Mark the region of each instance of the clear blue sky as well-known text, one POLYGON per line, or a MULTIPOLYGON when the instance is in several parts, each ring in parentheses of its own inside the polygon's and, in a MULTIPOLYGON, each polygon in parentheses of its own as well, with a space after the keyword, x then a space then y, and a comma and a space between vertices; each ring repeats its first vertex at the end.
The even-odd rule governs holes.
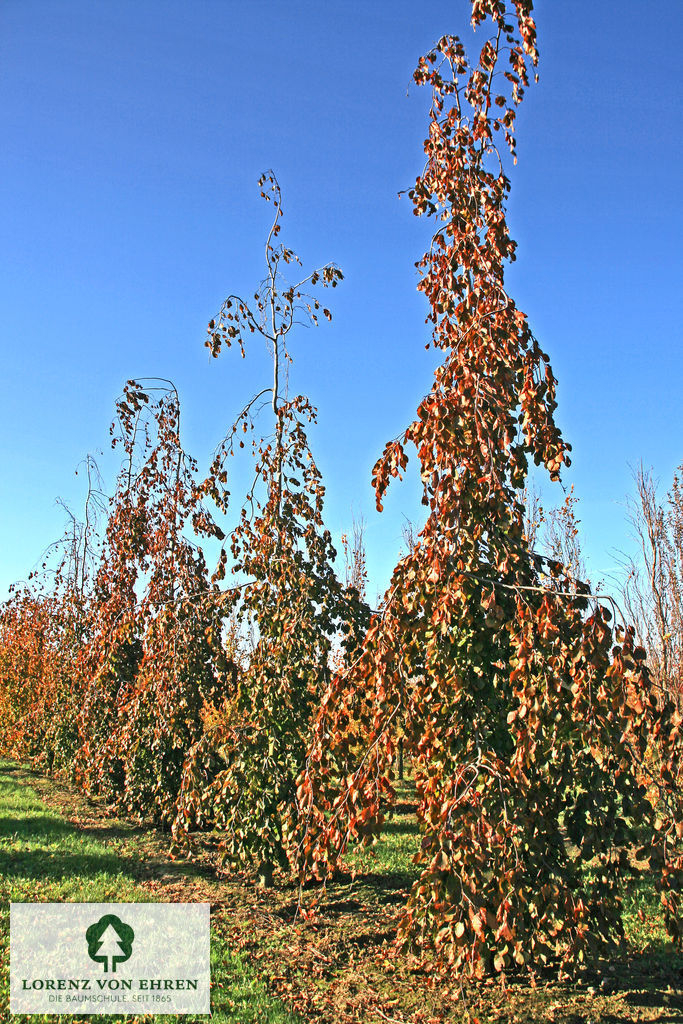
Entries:
MULTIPOLYGON (((385 442, 405 427, 430 382, 435 355, 426 352, 425 301, 416 291, 415 263, 428 243, 429 227, 396 192, 411 185, 423 162, 427 93, 408 86, 417 59, 443 32, 462 32, 471 6, 464 0, 415 4, 400 0, 330 4, 257 0, 5 0, 0 7, 0 345, 0 442, 2 461, 0 520, 0 597, 13 579, 24 578, 64 522, 56 496, 78 505, 81 485, 73 470, 86 453, 106 448, 113 403, 128 376, 171 376, 183 397, 186 447, 203 463, 247 397, 268 382, 266 355, 254 349, 244 362, 233 351, 212 362, 202 345, 207 321, 230 291, 252 292, 262 275, 262 251, 270 209, 258 198, 257 177, 268 166, 277 172, 284 192, 284 237, 309 267, 335 259, 346 279, 330 296, 334 322, 295 338, 292 390, 306 392, 321 412, 312 443, 328 487, 327 520, 335 538, 350 525, 352 507, 368 519, 366 538, 373 591, 386 585, 400 543, 402 516, 419 516, 415 475, 393 487, 382 515, 375 513, 369 473, 385 442)), ((540 79, 522 106, 509 216, 519 248, 508 286, 549 354, 559 381, 559 420, 575 451, 572 471, 591 567, 598 576, 613 564, 611 550, 629 544, 622 501, 630 486, 628 464, 643 458, 667 484, 683 456, 680 329, 681 227, 680 41, 683 28, 681 0, 658 3, 538 0, 540 79)))

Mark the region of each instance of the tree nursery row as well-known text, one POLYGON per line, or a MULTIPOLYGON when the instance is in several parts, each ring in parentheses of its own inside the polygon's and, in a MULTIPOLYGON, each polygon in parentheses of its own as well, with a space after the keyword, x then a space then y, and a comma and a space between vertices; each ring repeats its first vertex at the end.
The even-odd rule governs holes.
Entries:
POLYGON ((111 438, 122 459, 113 497, 105 499, 93 459, 86 460, 88 494, 82 521, 75 518, 50 570, 15 588, 0 610, 0 741, 4 754, 64 776, 128 814, 159 823, 185 853, 207 829, 219 836, 224 865, 255 871, 266 885, 295 876, 301 884, 301 913, 310 913, 313 896, 355 843, 373 841, 391 804, 400 739, 415 778, 421 839, 414 861, 420 870, 403 912, 399 938, 434 961, 466 975, 577 961, 602 952, 622 936, 621 877, 633 860, 655 871, 670 935, 679 940, 683 847, 681 716, 675 695, 657 683, 648 654, 614 603, 594 594, 569 566, 535 551, 527 525, 525 497, 531 463, 557 480, 571 451, 555 423, 556 382, 548 359, 504 284, 504 267, 516 254, 506 220, 507 166, 515 155, 515 117, 538 60, 531 0, 472 0, 471 21, 484 45, 471 62, 459 37, 446 34, 418 63, 414 81, 432 92, 423 171, 408 194, 416 215, 428 219, 430 243, 418 264, 433 346, 443 357, 410 425, 381 453, 372 476, 378 506, 412 455, 420 466, 426 521, 398 562, 379 609, 371 610, 363 590, 362 551, 357 544, 344 581, 323 516, 324 487, 306 433, 317 412, 307 397, 287 394, 291 331, 302 318, 331 317, 319 296, 343 278, 332 263, 294 283, 299 258, 279 240, 282 212, 279 184, 271 171, 261 178, 261 194, 273 207, 264 281, 249 300, 232 294, 209 324, 206 344, 217 358, 225 348, 268 344, 274 377, 246 405, 217 449, 206 477, 182 446, 179 396, 171 381, 129 380, 117 405, 111 438), (232 464, 253 455, 253 483, 234 515, 232 464), (224 531, 228 510, 236 525, 224 531))

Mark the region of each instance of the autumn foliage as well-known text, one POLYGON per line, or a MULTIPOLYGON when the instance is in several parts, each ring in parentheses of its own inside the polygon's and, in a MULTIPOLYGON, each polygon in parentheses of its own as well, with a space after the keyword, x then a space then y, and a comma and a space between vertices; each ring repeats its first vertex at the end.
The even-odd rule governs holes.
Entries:
POLYGON ((445 36, 418 62, 414 82, 432 91, 424 169, 408 193, 415 215, 428 218, 431 243, 417 264, 434 346, 443 358, 411 424, 386 446, 373 471, 377 507, 413 456, 421 474, 426 522, 397 565, 379 610, 371 614, 363 595, 364 555, 342 582, 334 569, 336 553, 323 519, 324 486, 307 438, 317 412, 306 396, 286 393, 291 331, 302 317, 312 324, 332 314, 309 289, 337 287, 343 274, 331 263, 291 284, 283 275, 300 265, 294 251, 277 242, 283 213, 279 185, 271 171, 259 183, 275 213, 266 244, 266 276, 250 300, 230 294, 209 324, 206 344, 214 357, 235 344, 245 357, 254 336, 272 355, 272 378, 246 402, 203 475, 181 444, 179 396, 170 381, 129 381, 117 405, 112 439, 123 459, 100 545, 87 559, 67 557, 47 583, 16 588, 0 613, 0 741, 8 754, 72 775, 86 791, 172 830, 175 846, 188 852, 201 829, 218 831, 223 864, 254 869, 266 885, 278 870, 304 883, 328 878, 355 841, 372 842, 392 801, 399 737, 410 761, 418 795, 419 873, 402 916, 399 935, 406 946, 459 973, 475 975, 554 963, 565 967, 604 951, 623 937, 620 891, 630 856, 656 871, 670 935, 679 940, 683 850, 680 711, 669 695, 652 687, 644 650, 614 607, 577 578, 576 568, 535 552, 525 522, 524 495, 532 462, 558 481, 571 450, 555 422, 556 383, 549 360, 505 286, 505 265, 516 257, 505 214, 517 110, 538 60, 531 0, 472 0, 472 23, 482 44, 474 62, 457 36, 445 36), (230 528, 218 524, 232 514, 232 461, 246 446, 253 459, 253 482, 230 528), (221 546, 215 569, 207 567, 205 538, 221 546))
POLYGON ((662 884, 670 931, 677 937, 681 819, 676 786, 680 769, 680 717, 672 705, 658 706, 652 695, 642 649, 634 647, 632 631, 614 628, 611 610, 527 546, 522 498, 530 461, 557 479, 569 451, 555 423, 555 380, 547 358, 504 285, 504 265, 516 252, 504 216, 509 184, 495 140, 501 136, 514 155, 515 112, 537 59, 531 4, 518 0, 509 9, 497 2, 473 3, 473 25, 490 29, 476 64, 470 64, 460 39, 446 35, 418 64, 415 81, 433 90, 424 171, 409 194, 416 214, 432 218, 432 245, 418 264, 435 346, 444 353, 432 386, 403 435, 388 444, 373 473, 378 507, 391 480, 407 467, 409 444, 416 450, 429 515, 416 543, 396 567, 382 611, 373 619, 358 663, 335 676, 325 696, 307 766, 300 779, 302 872, 325 877, 353 841, 380 829, 396 752, 397 721, 402 721, 416 779, 422 840, 415 862, 422 868, 403 917, 402 933, 409 944, 460 970, 475 974, 529 964, 573 963, 621 938, 619 885, 630 845, 645 833, 640 855, 663 869, 662 884), (657 735, 662 756, 649 790, 639 780, 649 735, 657 735))
MULTIPOLYGON (((194 770, 184 786, 175 832, 181 843, 194 823, 210 820, 224 832, 221 850, 226 863, 257 867, 261 881, 270 884, 276 865, 289 872, 297 859, 291 847, 297 808, 296 781, 309 747, 313 714, 329 682, 333 643, 344 660, 358 648, 370 615, 357 587, 341 584, 334 570, 335 551, 323 521, 324 487, 308 443, 307 428, 317 415, 304 395, 288 399, 283 384, 282 364, 292 362, 288 337, 298 317, 316 325, 321 302, 303 291, 306 286, 335 287, 343 274, 331 263, 293 285, 282 277, 282 266, 301 265, 292 249, 276 244, 282 213, 280 188, 272 172, 261 178, 262 196, 274 205, 274 218, 266 245, 266 275, 251 305, 239 296, 230 296, 208 327, 207 346, 216 357, 224 344, 237 343, 244 356, 247 336, 254 334, 267 344, 273 358, 273 387, 260 390, 246 405, 217 452, 202 488, 224 511, 228 509, 230 459, 249 436, 255 462, 253 482, 230 539, 233 572, 245 581, 226 593, 225 608, 242 634, 255 635, 253 646, 235 686, 224 702, 213 707, 204 737, 190 755, 194 770), (267 394, 272 430, 263 435, 258 428, 259 401, 267 394)), ((222 551, 217 574, 223 574, 227 554, 222 551)))
POLYGON ((202 708, 226 683, 221 667, 221 623, 215 612, 219 593, 210 581, 202 549, 186 535, 188 527, 219 538, 223 535, 202 503, 195 477, 196 463, 183 451, 180 440, 180 406, 176 390, 168 381, 129 382, 118 404, 113 443, 122 450, 123 459, 89 607, 88 643, 84 645, 80 667, 81 709, 78 719, 79 744, 75 753, 75 772, 86 790, 103 795, 128 812, 148 815, 169 826, 173 818, 187 750, 202 732, 202 708))

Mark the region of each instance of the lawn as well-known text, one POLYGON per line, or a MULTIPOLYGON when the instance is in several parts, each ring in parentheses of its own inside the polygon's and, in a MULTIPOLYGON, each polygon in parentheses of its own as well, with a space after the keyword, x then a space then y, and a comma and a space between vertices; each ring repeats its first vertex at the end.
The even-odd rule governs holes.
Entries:
MULTIPOLYGON (((26 781, 26 772, 0 761, 0 1019, 16 1022, 49 1021, 69 1022, 83 1018, 70 1015, 9 1015, 9 902, 112 902, 141 902, 155 900, 154 892, 141 878, 143 863, 139 848, 140 830, 108 825, 101 829, 75 825, 47 806, 26 781)), ((219 1024, 297 1024, 299 1018, 272 995, 242 954, 231 950, 224 937, 220 915, 212 916, 211 956, 212 970, 212 1019, 219 1024)), ((141 1016, 97 1015, 102 1021, 187 1021, 187 1017, 173 1015, 141 1016)), ((193 872, 191 866, 186 868, 187 900, 202 898, 198 894, 193 897, 193 872)), ((166 899, 163 888, 156 899, 166 899)))
MULTIPOLYGON (((356 1024, 431 1024, 468 1021, 553 1022, 608 1024, 637 1020, 683 1022, 683 958, 673 952, 664 932, 656 894, 646 876, 630 878, 624 897, 628 942, 615 958, 587 970, 572 984, 541 976, 532 982, 525 976, 462 988, 456 978, 434 978, 428 967, 409 956, 398 955, 393 944, 396 921, 415 873, 412 857, 419 841, 410 781, 399 784, 397 805, 380 841, 373 848, 355 850, 350 859, 356 875, 340 875, 331 882, 318 914, 308 922, 296 917, 297 888, 283 881, 270 891, 260 890, 246 875, 222 876, 212 863, 211 842, 193 863, 168 857, 168 837, 110 816, 97 802, 88 801, 71 788, 20 766, 0 761, 0 879, 2 931, 0 950, 0 1015, 7 1020, 8 908, 10 900, 83 901, 209 901, 212 905, 212 1004, 214 1021, 244 1024, 356 1024)), ((190 1020, 179 1016, 106 1017, 102 1020, 190 1020)), ((72 1021, 77 1017, 45 1016, 45 1021, 72 1021)), ((13 1021, 42 1019, 14 1016, 13 1021)))

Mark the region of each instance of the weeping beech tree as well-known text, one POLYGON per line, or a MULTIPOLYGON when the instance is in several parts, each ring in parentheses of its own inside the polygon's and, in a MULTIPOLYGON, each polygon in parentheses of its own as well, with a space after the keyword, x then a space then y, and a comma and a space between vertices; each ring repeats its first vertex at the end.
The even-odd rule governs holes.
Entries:
POLYGON ((26 586, 15 587, 0 609, 0 747, 6 755, 30 761, 41 769, 68 768, 74 753, 74 721, 78 711, 78 696, 73 683, 74 666, 80 647, 82 621, 80 604, 73 592, 56 587, 26 586))
POLYGON ((9 599, 0 605, 0 747, 4 752, 31 762, 41 769, 71 771, 77 740, 77 723, 81 697, 78 682, 78 664, 87 633, 88 610, 97 545, 97 520, 105 510, 101 479, 95 459, 89 454, 78 467, 87 484, 82 521, 58 498, 59 503, 68 516, 63 536, 48 547, 42 558, 41 568, 29 575, 28 582, 10 587, 9 599))
MULTIPOLYGON (((334 640, 347 655, 358 647, 370 615, 357 587, 341 585, 334 570, 335 548, 323 521, 324 485, 308 444, 306 428, 316 418, 315 410, 304 395, 287 399, 285 371, 291 362, 288 334, 297 323, 317 324, 319 310, 329 320, 331 312, 303 290, 307 286, 335 287, 343 274, 334 264, 325 265, 293 286, 283 278, 282 266, 301 264, 294 251, 276 242, 283 210, 279 185, 272 171, 260 178, 261 196, 274 205, 274 217, 266 244, 266 276, 250 303, 235 294, 226 299, 218 316, 209 322, 207 345, 215 357, 224 345, 238 344, 243 354, 246 337, 257 333, 266 343, 273 358, 273 385, 257 393, 246 405, 218 449, 203 488, 225 512, 228 508, 229 460, 250 436, 255 465, 253 482, 230 540, 232 571, 245 581, 224 592, 224 612, 242 632, 253 632, 255 644, 239 674, 237 687, 214 707, 207 721, 207 733, 189 754, 193 770, 187 776, 174 829, 178 842, 186 842, 189 829, 194 822, 210 821, 224 833, 220 848, 226 863, 257 868, 261 883, 271 885, 275 867, 290 871, 290 841, 296 805, 296 779, 304 764, 314 711, 330 679, 329 663, 334 640), (272 415, 272 430, 262 435, 255 422, 264 405, 272 415)), ((223 548, 216 577, 224 577, 229 555, 223 548)))
POLYGON ((124 456, 110 513, 90 606, 87 636, 80 656, 81 706, 78 718, 79 745, 75 759, 76 774, 87 791, 97 793, 133 814, 151 818, 167 826, 174 820, 187 752, 203 732, 203 708, 228 681, 222 669, 221 616, 216 612, 220 597, 208 574, 203 552, 188 533, 224 538, 205 506, 196 478, 196 463, 183 449, 180 438, 180 401, 173 383, 161 379, 129 380, 117 405, 117 417, 112 429, 114 446, 120 446, 124 456))
POLYGON ((548 360, 504 285, 504 265, 516 255, 504 213, 509 184, 496 143, 500 137, 515 154, 515 114, 538 56, 530 0, 473 0, 471 24, 485 35, 477 63, 470 63, 458 36, 445 36, 419 61, 414 81, 433 90, 424 170, 409 193, 416 214, 432 220, 432 244, 419 262, 420 288, 428 302, 433 345, 444 354, 431 388, 405 432, 387 445, 373 472, 378 508, 392 477, 402 475, 411 443, 417 454, 429 517, 416 542, 396 567, 381 613, 373 618, 359 659, 332 679, 323 699, 309 756, 298 786, 298 848, 301 877, 327 877, 352 839, 371 837, 382 825, 382 806, 392 795, 390 776, 400 719, 416 782, 421 841, 414 860, 420 868, 399 931, 409 945, 462 972, 479 973, 529 964, 570 963, 621 938, 619 887, 629 845, 641 829, 647 837, 638 855, 662 867, 662 889, 670 932, 678 935, 681 815, 676 783, 680 770, 680 716, 670 704, 656 709, 640 648, 634 648, 631 630, 614 630, 610 608, 564 574, 561 565, 538 558, 525 540, 523 494, 529 462, 545 467, 553 481, 569 463, 568 448, 554 420, 556 383, 548 360), (661 756, 654 764, 646 761, 648 734, 656 736, 661 756))

